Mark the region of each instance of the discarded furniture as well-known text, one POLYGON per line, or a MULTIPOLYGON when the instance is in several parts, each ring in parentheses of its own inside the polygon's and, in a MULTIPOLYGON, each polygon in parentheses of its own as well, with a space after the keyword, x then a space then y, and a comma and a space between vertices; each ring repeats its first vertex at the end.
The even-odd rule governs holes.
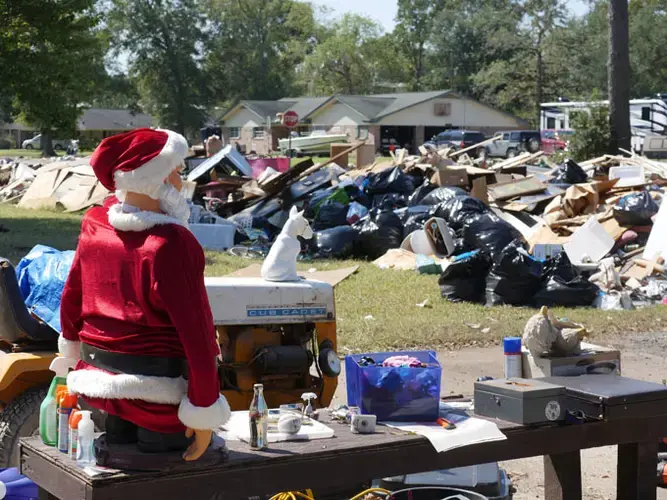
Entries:
POLYGON ((44 499, 93 500, 160 498, 210 498, 215 495, 230 500, 279 492, 310 488, 316 491, 356 484, 373 478, 407 474, 544 455, 545 481, 545 500, 576 500, 582 498, 580 449, 618 444, 617 499, 656 500, 655 459, 660 438, 667 423, 667 417, 648 414, 640 418, 629 418, 612 422, 598 422, 570 425, 551 424, 535 427, 524 427, 497 421, 507 440, 471 445, 438 454, 426 438, 402 433, 379 425, 376 434, 356 435, 350 433, 348 426, 331 423, 337 436, 333 439, 272 444, 269 450, 262 452, 251 451, 246 443, 228 441, 229 461, 225 464, 194 472, 122 473, 91 478, 75 465, 73 461, 56 449, 43 445, 39 438, 21 438, 21 472, 39 485, 44 499))

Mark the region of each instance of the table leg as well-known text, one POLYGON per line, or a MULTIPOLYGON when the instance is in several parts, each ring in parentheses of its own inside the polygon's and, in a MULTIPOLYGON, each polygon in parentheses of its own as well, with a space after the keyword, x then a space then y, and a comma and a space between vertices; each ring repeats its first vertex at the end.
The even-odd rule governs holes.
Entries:
POLYGON ((38 500, 59 500, 54 496, 52 495, 47 491, 41 488, 38 488, 38 500))
POLYGON ((658 441, 648 443, 638 443, 622 444, 618 446, 617 481, 617 500, 656 500, 657 491, 656 472, 657 463, 658 441))
POLYGON ((544 500, 582 500, 581 463, 580 451, 544 456, 545 493, 544 500))

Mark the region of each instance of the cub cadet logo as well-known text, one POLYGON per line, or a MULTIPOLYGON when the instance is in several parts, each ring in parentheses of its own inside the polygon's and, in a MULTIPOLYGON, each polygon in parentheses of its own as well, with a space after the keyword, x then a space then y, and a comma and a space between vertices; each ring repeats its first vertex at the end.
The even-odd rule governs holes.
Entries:
POLYGON ((326 308, 268 308, 266 309, 253 309, 247 310, 247 317, 274 317, 297 316, 326 316, 326 308))

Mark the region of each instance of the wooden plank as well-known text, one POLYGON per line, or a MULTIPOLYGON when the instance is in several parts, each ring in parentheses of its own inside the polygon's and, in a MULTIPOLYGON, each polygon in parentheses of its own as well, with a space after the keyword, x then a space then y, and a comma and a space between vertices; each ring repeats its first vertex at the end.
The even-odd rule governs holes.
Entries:
POLYGON ((582 496, 581 461, 581 455, 580 451, 566 453, 549 455, 544 455, 545 496, 545 500, 581 500, 582 496))
POLYGON ((527 177, 527 178, 508 183, 491 185, 488 189, 489 194, 495 201, 499 201, 531 194, 540 193, 545 191, 547 186, 543 183, 534 177, 527 177))
POLYGON ((449 157, 453 158, 459 155, 486 145, 500 139, 503 136, 496 136, 491 138, 463 149, 454 152, 449 155, 449 157))
POLYGON ((656 500, 656 459, 658 451, 658 441, 653 441, 645 443, 622 444, 618 446, 617 483, 617 500, 656 500))
MULTIPOLYGON (((77 493, 70 488, 72 495, 58 497, 68 500, 140 500, 148 496, 158 498, 206 498, 222 492, 227 500, 292 490, 327 488, 373 478, 407 474, 537 456, 566 454, 583 449, 617 444, 655 442, 664 434, 665 416, 640 418, 629 418, 612 422, 593 422, 580 425, 552 425, 528 428, 499 423, 508 440, 473 445, 439 453, 421 436, 408 435, 380 426, 374 435, 352 435, 346 425, 333 424, 337 438, 309 442, 277 443, 265 452, 252 452, 245 443, 229 442, 230 462, 213 468, 188 472, 176 471, 157 473, 126 473, 105 477, 88 478, 74 466, 71 460, 53 448, 45 446, 38 438, 22 438, 21 459, 23 471, 42 487, 55 494, 67 484, 85 483, 91 489, 77 493), (333 474, 322 474, 323 470, 337 472, 333 474)), ((655 457, 653 452, 652 461, 638 459, 633 469, 652 480, 648 482, 654 489, 655 457)), ((630 454, 626 453, 621 461, 628 464, 630 454)))

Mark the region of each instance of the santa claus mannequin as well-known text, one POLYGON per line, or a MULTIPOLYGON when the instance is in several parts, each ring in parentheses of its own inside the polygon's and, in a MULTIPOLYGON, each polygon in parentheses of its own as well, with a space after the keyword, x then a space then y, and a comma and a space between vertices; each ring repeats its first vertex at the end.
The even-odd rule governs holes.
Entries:
POLYGON ((62 334, 59 341, 59 351, 75 368, 67 376, 67 386, 91 406, 107 413, 105 441, 109 444, 137 443, 141 452, 184 451, 184 460, 197 460, 211 443, 212 431, 229 420, 230 409, 220 390, 216 361, 219 352, 210 308, 204 284, 205 257, 202 248, 187 227, 189 207, 180 192, 181 180, 179 173, 188 150, 187 141, 180 135, 167 130, 139 129, 103 140, 91 157, 91 165, 100 183, 115 194, 103 206, 91 209, 84 216, 75 257, 62 297, 61 308, 62 334))

